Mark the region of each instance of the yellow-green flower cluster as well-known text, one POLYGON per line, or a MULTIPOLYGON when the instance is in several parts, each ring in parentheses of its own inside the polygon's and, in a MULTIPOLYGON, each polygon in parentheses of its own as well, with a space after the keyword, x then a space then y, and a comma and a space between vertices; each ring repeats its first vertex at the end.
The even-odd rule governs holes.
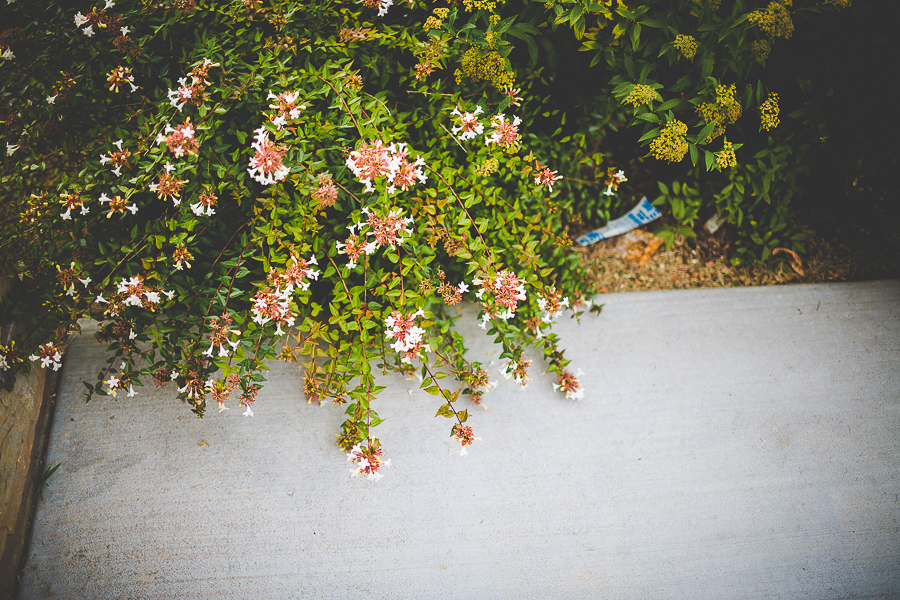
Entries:
POLYGON ((489 12, 493 12, 498 4, 502 4, 504 0, 463 0, 463 4, 467 12, 481 10, 485 10, 489 12))
POLYGON ((424 30, 429 31, 441 28, 444 18, 445 20, 449 13, 449 8, 438 8, 433 11, 435 16, 429 16, 424 25, 424 30))
POLYGON ((499 169, 499 162, 497 158, 488 158, 476 167, 476 173, 482 176, 488 176, 495 172, 499 169))
POLYGON ((764 62, 767 58, 770 52, 770 47, 767 40, 758 40, 751 43, 751 49, 755 59, 759 62, 764 62))
POLYGON ((775 93, 771 93, 766 101, 760 106, 761 124, 764 129, 768 131, 778 126, 780 122, 778 115, 779 115, 780 109, 778 103, 778 95, 775 93))
POLYGON ((791 16, 788 7, 792 7, 792 0, 774 0, 768 4, 765 10, 757 10, 749 14, 748 19, 750 22, 756 24, 768 37, 772 38, 777 37, 790 38, 793 32, 794 28, 791 16))
POLYGON ((666 124, 663 128, 659 136, 653 139, 650 144, 650 150, 654 157, 659 160, 666 160, 670 162, 680 162, 688 151, 689 147, 685 137, 688 130, 687 125, 677 120, 673 120, 666 124))
POLYGON ((717 164, 720 169, 723 169, 736 166, 737 163, 735 153, 731 142, 725 141, 723 145, 723 149, 720 151, 715 153, 715 159, 717 164))
POLYGON ((498 52, 491 50, 484 52, 473 46, 464 55, 462 61, 462 71, 457 73, 458 82, 463 74, 475 81, 487 81, 499 90, 514 83, 515 79, 514 73, 507 69, 505 60, 498 52))
POLYGON ((726 124, 733 124, 741 116, 742 112, 740 104, 735 98, 736 89, 734 85, 719 85, 716 89, 716 103, 704 103, 697 107, 697 111, 706 124, 715 122, 716 126, 704 143, 708 143, 721 135, 725 132, 726 124))
POLYGON ((679 34, 676 37, 674 44, 677 49, 682 53, 685 58, 691 59, 695 56, 697 49, 696 39, 691 36, 679 34))
POLYGON ((630 104, 637 107, 657 99, 657 93, 653 88, 648 85, 642 84, 636 84, 631 91, 625 101, 625 103, 630 104))

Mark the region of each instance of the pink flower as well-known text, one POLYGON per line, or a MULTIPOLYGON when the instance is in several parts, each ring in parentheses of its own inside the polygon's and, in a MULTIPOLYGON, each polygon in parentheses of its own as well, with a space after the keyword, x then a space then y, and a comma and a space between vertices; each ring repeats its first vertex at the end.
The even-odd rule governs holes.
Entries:
POLYGON ((251 158, 248 172, 252 178, 264 185, 271 185, 284 179, 288 174, 290 170, 282 163, 287 150, 285 147, 277 145, 269 139, 267 130, 261 127, 255 131, 255 141, 251 146, 256 152, 255 156, 251 158))
POLYGON ((268 100, 275 100, 276 102, 269 105, 269 108, 278 109, 278 115, 272 118, 272 121, 279 130, 289 121, 297 119, 306 106, 302 104, 296 104, 299 97, 299 92, 294 91, 292 92, 286 92, 276 95, 270 91, 268 95, 268 100))
POLYGON ((521 122, 518 116, 513 116, 513 122, 506 120, 505 115, 501 113, 491 119, 491 126, 495 128, 486 139, 486 145, 497 144, 505 149, 512 149, 517 148, 521 136, 518 132, 518 126, 521 122))
POLYGON ((484 127, 482 123, 478 120, 477 115, 483 112, 482 108, 479 104, 473 112, 461 113, 458 108, 454 108, 450 115, 460 116, 460 124, 452 127, 452 132, 459 135, 461 139, 466 140, 472 139, 483 133, 484 127))
POLYGON ((395 311, 385 320, 386 330, 385 334, 387 339, 392 340, 391 348, 403 355, 401 361, 408 364, 415 358, 419 357, 425 342, 425 330, 414 323, 415 319, 425 315, 424 311, 420 308, 414 313, 403 313, 395 311))
POLYGON ((543 170, 538 172, 535 176, 535 184, 539 186, 544 186, 548 188, 548 190, 552 191, 552 186, 554 182, 563 178, 562 176, 557 175, 557 171, 552 171, 548 168, 544 168, 543 170))
POLYGON ((311 193, 313 198, 318 204, 319 208, 325 208, 334 205, 338 195, 338 191, 333 182, 330 174, 326 173, 319 174, 319 187, 311 193))
POLYGON ((415 162, 410 163, 407 159, 406 143, 396 145, 397 151, 392 157, 392 168, 387 177, 390 182, 404 191, 415 184, 416 179, 423 184, 427 181, 427 177, 420 167, 425 166, 425 162, 421 157, 417 158, 415 162))
POLYGON ((355 469, 351 471, 351 476, 366 476, 368 480, 373 481, 380 479, 384 475, 380 472, 381 466, 390 467, 390 460, 383 460, 383 452, 380 446, 373 440, 367 447, 363 448, 360 443, 354 445, 350 453, 347 453, 347 460, 352 462, 357 465, 355 469))
POLYGON ((377 140, 371 144, 363 142, 357 150, 351 151, 345 164, 365 186, 367 191, 374 191, 374 187, 371 185, 372 181, 388 174, 396 168, 392 163, 394 162, 388 147, 384 147, 383 141, 377 140))
POLYGON ((489 318, 497 317, 504 320, 514 316, 518 301, 527 299, 524 287, 524 280, 519 279, 512 271, 505 270, 493 275, 489 275, 482 279, 475 279, 474 283, 483 287, 476 294, 477 298, 482 299, 485 315, 489 318), (486 293, 490 295, 484 299, 486 293))
POLYGON ((177 129, 167 125, 164 133, 160 133, 156 140, 157 144, 165 144, 175 157, 180 158, 188 154, 188 156, 197 154, 199 147, 199 141, 194 137, 195 131, 189 119, 179 127, 177 129))

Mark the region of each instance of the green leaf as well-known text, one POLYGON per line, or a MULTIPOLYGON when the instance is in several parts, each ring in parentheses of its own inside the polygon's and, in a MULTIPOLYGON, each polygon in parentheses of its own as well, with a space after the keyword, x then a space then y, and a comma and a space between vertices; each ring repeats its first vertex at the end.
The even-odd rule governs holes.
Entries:
POLYGON ((442 404, 437 412, 435 416, 443 416, 451 419, 454 415, 451 409, 448 404, 442 404))

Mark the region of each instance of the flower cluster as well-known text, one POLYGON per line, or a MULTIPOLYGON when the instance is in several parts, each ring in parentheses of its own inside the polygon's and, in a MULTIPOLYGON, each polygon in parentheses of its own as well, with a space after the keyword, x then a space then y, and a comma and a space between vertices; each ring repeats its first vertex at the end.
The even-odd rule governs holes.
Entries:
MULTIPOLYGON (((217 404, 220 412, 230 409, 224 406, 224 402, 229 396, 231 392, 238 388, 241 381, 238 373, 232 373, 223 379, 212 381, 208 381, 206 388, 209 392, 211 397, 217 404)), ((245 411, 244 416, 252 416, 252 412, 248 404, 246 407, 249 411, 249 415, 245 411)), ((232 344, 232 342, 227 343, 232 344)))
POLYGON ((182 270, 184 267, 191 268, 190 260, 193 260, 193 255, 184 244, 178 244, 174 253, 173 254, 173 259, 175 262, 175 266, 176 270, 182 270))
POLYGON ((123 214, 126 210, 130 211, 133 216, 138 210, 137 204, 128 205, 128 199, 117 194, 110 199, 105 193, 100 195, 99 202, 102 204, 108 203, 109 212, 105 215, 109 218, 116 214, 123 214))
POLYGON ((298 91, 286 92, 276 95, 270 91, 268 95, 268 100, 275 100, 275 103, 269 105, 269 108, 278 110, 278 115, 272 118, 272 122, 278 129, 282 129, 287 122, 297 119, 306 106, 302 104, 296 104, 300 94, 298 91))
POLYGON ((524 287, 524 281, 508 270, 491 275, 486 275, 483 279, 475 278, 472 282, 482 288, 476 293, 476 297, 482 300, 484 312, 480 326, 484 329, 488 320, 495 317, 506 320, 514 316, 518 301, 527 299, 524 287))
MULTIPOLYGON (((74 21, 77 28, 85 27, 81 30, 84 35, 91 38, 95 33, 94 28, 103 29, 116 26, 121 23, 121 17, 111 12, 107 13, 107 9, 112 8, 115 3, 113 0, 107 0, 103 8, 94 8, 86 16, 79 12, 74 16, 74 21)), ((121 28, 123 37, 128 34, 128 28, 121 28)))
POLYGON ((794 29, 794 27, 789 9, 792 5, 792 0, 773 0, 767 6, 765 10, 758 10, 751 12, 748 16, 748 21, 756 25, 770 38, 779 37, 787 39, 791 37, 794 29))
POLYGON ((541 315, 541 320, 546 323, 551 323, 553 319, 559 316, 565 308, 569 308, 569 301, 568 297, 562 297, 556 289, 551 287, 543 292, 542 296, 538 297, 537 302, 541 315))
POLYGON ((462 447, 459 455, 467 455, 466 447, 471 445, 475 439, 474 436, 473 428, 467 425, 455 424, 451 430, 451 437, 459 441, 462 447))
POLYGON ((474 112, 467 112, 463 113, 456 107, 450 114, 459 117, 459 124, 452 127, 452 132, 457 135, 463 140, 474 139, 477 135, 481 135, 484 131, 484 127, 477 116, 483 112, 482 106, 477 105, 474 112))
POLYGON ((425 341, 425 330, 416 324, 416 318, 424 316, 424 310, 420 308, 415 313, 403 313, 395 310, 385 320, 386 329, 385 334, 386 338, 393 341, 390 347, 403 355, 401 361, 405 363, 411 363, 412 359, 421 357, 420 353, 423 349, 425 341))
POLYGON ((491 118, 490 124, 494 128, 490 135, 486 136, 486 145, 496 144, 509 153, 514 153, 518 151, 519 145, 521 140, 521 136, 518 131, 518 127, 522 120, 518 116, 514 116, 512 121, 507 120, 504 114, 501 113, 491 118))
POLYGON ((721 169, 723 169, 736 166, 737 164, 735 153, 731 142, 725 141, 723 145, 723 149, 720 151, 715 153, 715 158, 717 166, 721 169))
POLYGON ((351 235, 343 242, 337 242, 337 253, 345 254, 350 258, 348 268, 355 268, 357 259, 361 257, 363 253, 371 255, 380 247, 388 246, 392 248, 396 245, 401 245, 407 240, 401 234, 411 235, 413 231, 410 227, 414 221, 411 217, 401 217, 402 211, 398 208, 391 209, 383 216, 371 211, 368 207, 364 207, 361 212, 366 215, 367 219, 364 223, 358 223, 349 227, 351 235), (356 232, 358 227, 360 231, 358 236, 356 232), (375 239, 367 241, 370 236, 375 239), (362 229, 366 229, 365 234, 362 229))
POLYGON ((651 86, 644 84, 636 84, 626 98, 625 103, 630 104, 635 107, 638 107, 642 105, 658 99, 658 93, 651 86))
POLYGON ((107 80, 110 85, 109 89, 110 91, 119 92, 119 88, 126 83, 131 87, 130 91, 133 92, 137 90, 138 86, 134 85, 134 78, 131 72, 131 68, 120 66, 111 71, 108 75, 107 80))
POLYGON ((253 301, 251 312, 254 322, 262 325, 274 320, 277 325, 276 335, 281 336, 285 333, 281 325, 285 325, 289 328, 294 327, 295 316, 290 305, 292 291, 287 288, 282 289, 265 286, 259 289, 253 301))
POLYGON ((199 151, 199 142, 195 136, 195 129, 188 118, 181 126, 174 128, 169 125, 165 126, 165 131, 157 136, 156 144, 165 144, 169 151, 177 158, 194 155, 199 151))
POLYGON ((531 360, 524 359, 520 356, 517 360, 513 360, 504 365, 499 368, 499 373, 508 379, 512 376, 516 384, 526 387, 530 378, 526 375, 531 362, 531 360))
POLYGON ((102 294, 96 298, 95 302, 107 305, 106 314, 114 316, 120 315, 126 307, 133 306, 140 307, 146 310, 155 311, 162 302, 162 294, 170 301, 176 292, 163 290, 157 286, 145 285, 144 279, 138 275, 118 281, 116 288, 116 293, 108 300, 104 298, 102 294))
POLYGON ((443 270, 439 269, 437 275, 440 281, 437 291, 442 297, 443 301, 449 305, 455 305, 460 303, 462 299, 462 295, 469 291, 469 287, 464 281, 456 286, 449 284, 446 280, 446 276, 443 270))
POLYGON ((682 54, 686 58, 690 60, 695 56, 697 49, 697 44, 695 38, 689 35, 677 34, 674 45, 682 54))
POLYGON ((213 319, 210 326, 210 346, 203 354, 211 358, 215 349, 218 348, 218 357, 228 357, 236 350, 240 343, 240 339, 232 341, 229 336, 235 335, 239 336, 241 331, 231 328, 233 320, 229 314, 225 313, 221 318, 213 319))
POLYGON ((475 82, 482 81, 489 82, 498 90, 511 86, 515 80, 515 74, 507 68, 507 60, 494 49, 483 50, 476 46, 472 46, 463 56, 461 63, 461 70, 456 71, 457 82, 461 81, 464 74, 475 82))
POLYGON ((119 139, 114 144, 118 149, 107 154, 101 155, 100 159, 101 165, 110 162, 115 166, 112 171, 116 176, 120 176, 122 167, 127 166, 131 153, 128 149, 122 149, 123 140, 119 139))
POLYGON ((329 173, 321 173, 318 178, 319 187, 313 191, 312 196, 317 203, 319 208, 322 209, 333 206, 337 199, 338 191, 329 173))
POLYGON ((682 160, 689 149, 688 142, 684 139, 688 129, 687 125, 677 120, 672 120, 665 125, 659 135, 650 142, 650 151, 657 160, 666 160, 670 162, 678 162, 682 160))
POLYGON ((378 16, 385 16, 389 8, 393 4, 393 0, 363 0, 362 2, 363 6, 370 8, 378 8, 378 16))
POLYGON ((268 132, 263 126, 255 130, 255 141, 250 145, 256 153, 251 159, 247 170, 251 177, 263 185, 271 185, 284 179, 288 174, 290 170, 283 162, 287 149, 269 139, 268 132))
MULTIPOLYGON (((65 348, 63 344, 55 344, 51 342, 47 342, 39 347, 36 352, 28 357, 32 362, 40 361, 41 367, 45 368, 52 367, 55 372, 62 366, 61 361, 61 354, 65 348)), ((8 362, 4 358, 4 363, 8 362)))
POLYGON ((424 160, 420 157, 413 162, 409 161, 405 143, 385 145, 380 139, 372 143, 363 142, 358 149, 350 152, 345 164, 364 186, 368 192, 376 191, 372 183, 382 177, 386 178, 390 185, 388 191, 393 194, 398 186, 404 191, 415 184, 416 180, 424 184, 427 178, 422 169, 425 164, 424 160))
POLYGON ((715 128, 704 143, 708 143, 725 132, 726 124, 732 124, 741 116, 742 112, 740 104, 735 97, 735 86, 718 85, 716 89, 716 103, 703 103, 697 107, 697 111, 706 123, 716 122, 715 128))
POLYGON ((160 199, 171 198, 175 207, 181 203, 180 195, 186 182, 178 177, 167 172, 161 175, 158 182, 149 186, 149 189, 157 194, 160 199))
POLYGON ((126 372, 126 363, 122 362, 120 366, 120 372, 116 375, 111 375, 109 379, 104 382, 107 387, 107 395, 116 397, 119 391, 126 391, 126 385, 127 387, 127 397, 132 397, 136 395, 136 391, 134 389, 129 377, 126 372))
POLYGON ((60 193, 60 201, 66 208, 65 212, 60 215, 63 220, 71 220, 71 211, 76 208, 80 209, 80 214, 85 215, 89 213, 89 210, 85 204, 85 201, 82 197, 82 190, 78 189, 60 193))
POLYGON ((302 291, 308 291, 310 284, 310 280, 318 280, 320 273, 318 270, 312 268, 312 266, 318 266, 317 260, 313 254, 308 260, 301 259, 292 254, 289 261, 283 272, 276 269, 269 270, 268 279, 268 284, 279 288, 284 287, 291 295, 296 288, 302 291))
POLYGON ((22 359, 19 351, 16 347, 15 340, 11 341, 9 346, 0 345, 0 372, 9 370, 22 361, 22 359))
POLYGON ((169 89, 167 93, 170 104, 181 111, 185 104, 188 103, 199 106, 205 98, 205 90, 209 85, 208 77, 209 69, 214 66, 219 66, 221 63, 214 63, 207 58, 193 69, 186 77, 177 79, 180 86, 177 90, 169 89))
POLYGON ((542 165, 538 164, 538 168, 535 172, 534 179, 535 185, 542 187, 547 187, 548 191, 552 191, 552 187, 555 181, 563 179, 562 175, 557 175, 558 171, 551 171, 548 166, 541 169, 542 165))
POLYGON ((771 50, 770 46, 767 40, 756 40, 751 43, 751 51, 757 61, 763 63, 768 57, 771 50))
POLYGON ((207 216, 213 216, 215 213, 215 208, 218 198, 212 190, 207 188, 200 193, 198 197, 198 201, 190 206, 193 213, 197 216, 201 216, 205 214, 207 216))
POLYGON ((779 115, 780 110, 778 102, 779 98, 777 93, 770 93, 766 101, 759 107, 762 128, 768 131, 778 126, 780 122, 778 115, 779 115))
POLYGON ((621 183, 622 183, 628 180, 622 170, 617 170, 613 167, 609 167, 607 170, 607 174, 605 182, 607 188, 604 194, 610 196, 616 192, 621 183))
POLYGON ((561 391, 565 393, 567 399, 582 399, 584 396, 584 390, 579 381, 578 377, 583 374, 580 368, 577 374, 573 374, 566 369, 561 368, 558 372, 557 377, 557 382, 553 384, 554 391, 561 391))
POLYGON ((376 481, 382 477, 381 467, 390 467, 391 459, 383 460, 383 452, 377 440, 372 440, 366 447, 362 447, 361 442, 354 445, 350 452, 347 455, 347 460, 357 465, 351 472, 352 476, 364 476, 371 481, 376 481))

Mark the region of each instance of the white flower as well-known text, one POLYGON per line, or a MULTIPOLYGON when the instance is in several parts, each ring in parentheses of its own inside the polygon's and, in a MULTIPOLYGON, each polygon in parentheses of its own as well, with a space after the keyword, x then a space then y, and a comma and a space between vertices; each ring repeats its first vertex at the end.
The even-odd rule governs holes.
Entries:
POLYGON ((125 26, 121 27, 121 35, 123 36, 127 36, 130 31, 128 27, 123 27, 125 26))
POLYGON ((127 397, 134 397, 137 393, 134 389, 132 384, 129 384, 128 393, 127 392, 127 397))
POLYGON ((92 37, 94 33, 92 27, 93 26, 89 26, 82 30, 84 34, 88 37, 92 37))
POLYGON ((55 104, 55 101, 57 97, 57 95, 52 95, 54 96, 49 96, 46 98, 46 102, 49 104, 55 104))
POLYGON ((137 335, 134 331, 135 330, 131 330, 129 334, 129 339, 131 340, 136 339, 137 335))
POLYGON ((105 8, 112 8, 115 4, 116 3, 112 0, 106 0, 105 8))
POLYGON ((254 415, 249 405, 246 407, 246 411, 243 413, 243 416, 248 417, 246 416, 253 417, 254 415))
POLYGON ((80 12, 79 12, 75 15, 74 20, 76 27, 80 27, 89 20, 80 12))
POLYGON ((98 295, 95 300, 95 302, 100 303, 107 303, 109 302, 105 299, 104 299, 102 295, 98 295))
POLYGON ((14 54, 10 48, 8 48, 8 49, 4 51, 0 57, 1 58, 5 60, 10 60, 15 58, 14 54))
POLYGON ((464 294, 469 290, 469 286, 464 282, 461 282, 458 287, 459 292, 460 294, 464 294))
POLYGON ((6 147, 7 155, 10 156, 14 154, 18 149, 18 146, 14 144, 7 144, 6 147))

